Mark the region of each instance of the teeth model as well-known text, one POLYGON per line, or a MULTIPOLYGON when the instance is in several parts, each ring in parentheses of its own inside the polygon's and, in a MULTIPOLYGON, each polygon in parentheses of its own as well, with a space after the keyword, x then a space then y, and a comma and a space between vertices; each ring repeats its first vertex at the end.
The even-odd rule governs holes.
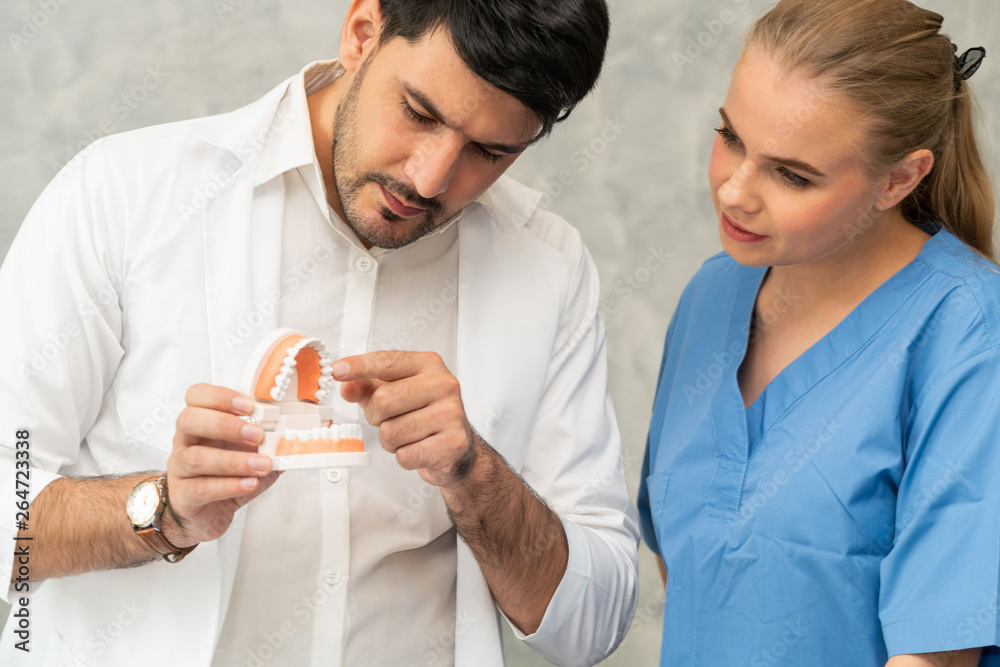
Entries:
POLYGON ((329 404, 334 384, 331 356, 321 341, 290 329, 279 329, 264 339, 251 357, 244 379, 244 390, 254 398, 256 405, 251 418, 265 430, 265 440, 259 450, 275 458, 275 469, 334 467, 369 464, 371 456, 365 452, 360 424, 333 424, 334 408, 329 404))

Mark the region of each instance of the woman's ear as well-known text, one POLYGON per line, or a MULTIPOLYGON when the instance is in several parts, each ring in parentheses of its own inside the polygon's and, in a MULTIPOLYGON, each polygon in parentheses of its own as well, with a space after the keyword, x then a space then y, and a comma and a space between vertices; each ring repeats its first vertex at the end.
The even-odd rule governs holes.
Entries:
POLYGON ((339 51, 339 57, 341 65, 350 72, 356 72, 369 53, 377 46, 382 24, 382 17, 380 0, 352 0, 347 13, 341 36, 339 51))
POLYGON ((886 177, 884 181, 876 203, 876 208, 882 212, 893 208, 909 195, 930 172, 934 164, 934 157, 932 151, 925 149, 919 149, 909 154, 892 169, 886 177))

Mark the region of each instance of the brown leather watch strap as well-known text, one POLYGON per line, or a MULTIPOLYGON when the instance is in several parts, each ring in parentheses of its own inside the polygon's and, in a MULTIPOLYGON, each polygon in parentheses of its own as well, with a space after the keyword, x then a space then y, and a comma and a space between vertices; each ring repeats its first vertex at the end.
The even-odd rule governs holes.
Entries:
POLYGON ((136 529, 136 534, 140 536, 169 562, 174 563, 179 561, 194 549, 196 544, 185 548, 178 548, 171 544, 160 531, 156 530, 152 525, 144 528, 136 529))

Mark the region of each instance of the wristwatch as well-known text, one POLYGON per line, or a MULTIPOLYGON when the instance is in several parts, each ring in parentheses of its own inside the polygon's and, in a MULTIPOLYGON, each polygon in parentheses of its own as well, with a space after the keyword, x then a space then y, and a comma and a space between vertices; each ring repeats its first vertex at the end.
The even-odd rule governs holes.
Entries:
POLYGON ((183 548, 174 547, 160 531, 159 520, 168 502, 166 474, 158 477, 142 481, 132 491, 126 504, 126 513, 134 531, 169 562, 176 563, 185 557, 196 545, 183 548))

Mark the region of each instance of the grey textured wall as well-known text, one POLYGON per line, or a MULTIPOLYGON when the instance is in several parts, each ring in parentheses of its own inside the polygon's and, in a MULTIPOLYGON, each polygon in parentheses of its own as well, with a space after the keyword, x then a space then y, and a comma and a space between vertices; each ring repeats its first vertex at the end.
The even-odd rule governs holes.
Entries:
MULTIPOLYGON (((547 142, 522 157, 511 172, 523 182, 551 193, 550 207, 579 227, 600 268, 608 329, 612 386, 624 440, 627 479, 634 499, 664 330, 684 284, 705 258, 720 249, 705 176, 713 130, 743 29, 771 4, 762 0, 613 0, 614 34, 602 86, 547 142), (657 252, 670 256, 664 267, 650 273, 644 263, 657 252), (675 55, 689 50, 690 61, 679 64, 675 55)), ((0 181, 6 185, 0 204, 0 257, 5 253, 28 208, 59 167, 95 138, 110 133, 229 110, 253 100, 310 61, 334 56, 347 1, 266 0, 4 0, 0 15, 4 43, 0 45, 0 86, 7 101, 0 109, 0 181)), ((973 83, 983 107, 990 164, 995 167, 1000 84, 1000 4, 993 0, 929 0, 918 3, 945 14, 945 26, 962 48, 982 44, 993 51, 973 83)), ((640 605, 627 642, 606 664, 638 667, 657 664, 662 601, 652 555, 642 547, 640 605)), ((510 665, 548 664, 512 640, 507 643, 510 665)))

